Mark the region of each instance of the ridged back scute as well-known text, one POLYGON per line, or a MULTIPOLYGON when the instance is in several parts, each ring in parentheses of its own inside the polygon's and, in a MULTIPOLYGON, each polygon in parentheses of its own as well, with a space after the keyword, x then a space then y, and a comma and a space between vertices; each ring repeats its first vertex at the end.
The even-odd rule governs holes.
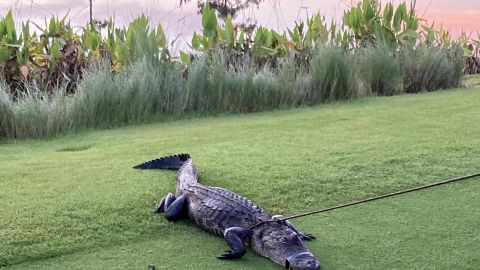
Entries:
POLYGON ((215 234, 222 235, 224 231, 230 227, 248 227, 260 221, 269 219, 271 215, 254 204, 246 198, 228 190, 217 187, 210 187, 199 184, 187 186, 185 190, 188 194, 194 209, 191 213, 191 218, 199 225, 203 228, 215 234))
POLYGON ((243 196, 237 194, 231 191, 218 187, 210 187, 210 189, 214 190, 218 194, 220 194, 225 198, 234 206, 242 205, 242 206, 254 209, 257 212, 263 212, 263 210, 252 202, 252 201, 243 196))

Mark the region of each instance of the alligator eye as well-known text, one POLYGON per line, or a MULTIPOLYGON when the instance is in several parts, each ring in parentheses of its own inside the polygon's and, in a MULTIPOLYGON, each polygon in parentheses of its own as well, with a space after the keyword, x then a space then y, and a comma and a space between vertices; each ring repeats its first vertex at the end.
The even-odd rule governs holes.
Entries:
POLYGON ((283 237, 278 240, 282 243, 286 243, 285 237, 284 239, 283 237))

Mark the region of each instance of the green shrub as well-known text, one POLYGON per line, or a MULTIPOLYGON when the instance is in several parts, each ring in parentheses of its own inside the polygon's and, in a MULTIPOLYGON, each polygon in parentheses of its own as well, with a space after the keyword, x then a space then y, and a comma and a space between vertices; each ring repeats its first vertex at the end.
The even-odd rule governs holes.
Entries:
POLYGON ((209 86, 208 77, 208 60, 204 57, 200 57, 193 62, 188 71, 188 79, 185 86, 186 89, 184 105, 184 110, 188 112, 195 111, 199 111, 206 102, 205 100, 207 97, 203 95, 207 90, 209 86))
POLYGON ((308 67, 298 66, 294 56, 281 57, 275 62, 259 68, 249 59, 243 62, 232 61, 222 50, 197 56, 186 71, 180 63, 159 59, 155 61, 145 58, 128 66, 121 72, 112 72, 109 62, 99 64, 83 74, 83 79, 76 87, 76 93, 67 95, 67 87, 60 87, 49 94, 35 85, 27 85, 25 95, 15 102, 8 96, 7 86, 0 84, 0 138, 43 138, 70 131, 94 128, 105 128, 140 122, 151 118, 163 119, 192 114, 212 114, 228 112, 254 112, 305 105, 313 105, 328 101, 343 100, 371 94, 392 95, 400 92, 403 78, 406 91, 430 91, 435 89, 456 86, 462 73, 462 63, 461 51, 426 47, 419 47, 415 49, 404 49, 399 53, 387 45, 379 44, 351 51, 336 47, 325 47, 316 49, 308 67))
POLYGON ((427 91, 433 91, 439 89, 458 86, 462 76, 463 62, 462 52, 456 47, 448 49, 432 46, 421 45, 414 48, 410 47, 406 47, 402 48, 402 59, 404 78, 404 91, 408 93, 413 93, 427 91))
POLYGON ((72 129, 78 129, 116 126, 141 121, 152 116, 165 116, 174 115, 183 110, 182 94, 184 90, 182 71, 172 63, 167 62, 154 65, 147 61, 141 61, 132 65, 124 72, 116 74, 111 73, 108 65, 100 65, 93 71, 86 74, 85 78, 78 87, 78 93, 71 97, 71 105, 68 114, 71 120, 70 125, 72 129))
POLYGON ((463 50, 460 46, 456 46, 448 49, 442 48, 447 56, 448 61, 450 64, 451 71, 450 76, 446 77, 443 84, 443 88, 449 88, 456 87, 460 86, 463 75, 464 77, 465 62, 463 50))
POLYGON ((84 78, 78 86, 77 94, 71 95, 66 95, 66 88, 56 89, 53 95, 47 93, 35 85, 28 85, 23 97, 16 101, 12 101, 6 93, 6 86, 0 86, 0 138, 44 138, 72 130, 80 130, 90 128, 105 128, 138 122, 153 117, 161 117, 177 115, 184 110, 184 85, 182 75, 182 70, 171 63, 153 65, 147 61, 141 61, 132 65, 124 73, 112 74, 108 64, 98 66, 85 74, 84 78))
POLYGON ((402 83, 403 77, 399 59, 394 49, 386 43, 381 42, 361 48, 356 51, 354 59, 354 65, 356 69, 358 80, 362 81, 362 86, 366 87, 365 92, 380 95, 385 95, 389 96, 401 92, 402 88, 402 83))
POLYGON ((11 104, 13 114, 10 137, 15 138, 42 138, 51 137, 68 129, 67 121, 69 117, 67 113, 67 103, 71 100, 65 95, 66 89, 64 88, 55 89, 54 95, 49 95, 39 89, 34 85, 29 85, 25 87, 24 96, 11 104))
POLYGON ((187 112, 211 113, 226 112, 253 112, 282 107, 289 103, 295 91, 294 85, 296 76, 293 61, 284 59, 277 65, 276 69, 266 66, 259 70, 248 61, 242 62, 231 62, 227 65, 226 55, 220 51, 196 59, 190 66, 186 86, 187 91, 185 108, 187 112))
POLYGON ((7 85, 0 81, 0 138, 13 137, 14 131, 13 127, 14 125, 13 119, 12 102, 7 91, 7 85))
POLYGON ((352 79, 352 70, 350 66, 352 57, 341 48, 333 47, 325 47, 318 50, 313 57, 311 64, 312 88, 310 92, 307 95, 306 101, 310 104, 335 100, 344 100, 350 98, 355 94, 352 79))

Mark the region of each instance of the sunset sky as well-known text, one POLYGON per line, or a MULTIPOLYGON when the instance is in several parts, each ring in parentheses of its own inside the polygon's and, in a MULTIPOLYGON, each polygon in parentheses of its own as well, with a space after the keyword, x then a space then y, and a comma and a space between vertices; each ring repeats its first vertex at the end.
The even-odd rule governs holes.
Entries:
MULTIPOLYGON (((93 0, 94 12, 94 17, 98 19, 106 19, 114 15, 117 24, 122 25, 142 13, 147 14, 155 24, 160 22, 165 29, 170 40, 177 38, 189 40, 194 31, 198 31, 201 26, 201 20, 197 13, 197 5, 195 0, 190 1, 187 5, 179 7, 179 0, 93 0)), ((235 19, 240 22, 247 18, 253 18, 260 24, 283 32, 286 27, 291 27, 297 18, 305 18, 307 14, 312 14, 318 11, 329 20, 333 18, 338 20, 347 6, 356 0, 300 0, 296 1, 290 0, 265 0, 260 6, 245 11, 235 19)), ((417 14, 430 22, 435 22, 438 27, 442 23, 455 37, 463 30, 477 38, 480 29, 480 0, 417 0, 417 14)), ((69 16, 74 26, 84 26, 89 18, 88 0, 0 0, 0 16, 4 16, 9 8, 15 11, 15 17, 17 21, 29 19, 43 24, 45 16, 55 15, 64 16, 69 10, 69 16)), ((397 4, 402 1, 394 0, 397 4)))

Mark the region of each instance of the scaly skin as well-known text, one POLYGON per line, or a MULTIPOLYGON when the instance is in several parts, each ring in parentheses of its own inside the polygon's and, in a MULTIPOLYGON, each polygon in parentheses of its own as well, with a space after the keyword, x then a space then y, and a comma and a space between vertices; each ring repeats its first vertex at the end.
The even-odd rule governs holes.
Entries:
POLYGON ((214 234, 222 236, 228 228, 237 227, 248 228, 261 221, 265 221, 271 218, 271 215, 253 204, 251 201, 232 192, 218 187, 209 187, 199 184, 193 184, 185 188, 184 192, 188 197, 189 201, 188 210, 189 218, 202 228, 214 234))
POLYGON ((156 213, 163 213, 168 220, 173 221, 187 216, 200 227, 209 232, 224 237, 231 249, 217 258, 222 259, 237 259, 245 255, 245 244, 249 244, 256 253, 270 259, 288 269, 301 270, 320 270, 320 264, 305 246, 302 240, 311 240, 315 238, 311 235, 300 233, 288 221, 264 223, 258 226, 251 228, 255 224, 269 220, 283 219, 283 216, 274 216, 260 208, 247 199, 223 188, 205 186, 199 183, 196 169, 189 155, 182 154, 151 161, 134 167, 141 169, 178 169, 177 178, 177 188, 175 196, 169 193, 156 207, 156 213))

